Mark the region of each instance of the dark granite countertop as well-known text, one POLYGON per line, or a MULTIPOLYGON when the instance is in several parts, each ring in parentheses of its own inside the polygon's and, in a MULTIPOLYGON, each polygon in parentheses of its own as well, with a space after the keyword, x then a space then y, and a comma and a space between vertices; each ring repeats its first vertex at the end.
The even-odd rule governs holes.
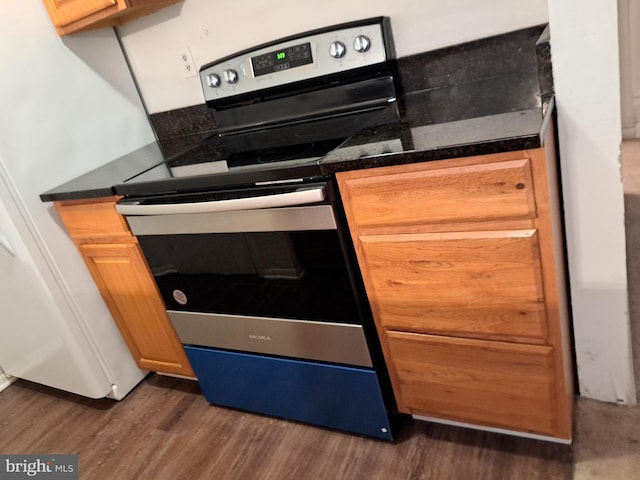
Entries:
POLYGON ((158 143, 152 143, 108 163, 102 166, 48 191, 39 196, 43 202, 72 200, 105 197, 115 195, 114 186, 122 183, 159 164, 165 162, 158 143))
POLYGON ((401 122, 377 125, 363 130, 319 161, 323 173, 453 158, 536 148, 542 146, 554 111, 554 100, 552 96, 543 102, 537 97, 519 105, 509 105, 510 97, 497 98, 497 92, 504 92, 510 79, 499 78, 448 89, 444 88, 407 94, 401 101, 401 122))
POLYGON ((398 60, 400 91, 407 92, 381 112, 358 123, 358 132, 347 138, 338 139, 324 152, 299 160, 290 160, 264 165, 238 166, 227 160, 229 153, 244 151, 227 138, 223 139, 215 133, 215 123, 198 107, 160 115, 162 129, 155 126, 157 133, 193 122, 204 130, 175 137, 160 137, 163 149, 155 142, 42 194, 41 201, 60 201, 108 196, 116 194, 133 196, 240 185, 251 185, 255 182, 329 175, 341 171, 529 149, 542 146, 554 111, 554 100, 547 30, 539 26, 398 60), (198 139, 178 149, 169 147, 163 139, 177 139, 179 144, 190 137, 198 139), (175 167, 187 167, 187 177, 175 167), (162 151, 174 153, 165 159, 162 151))
POLYGON ((217 147, 215 136, 199 146, 165 161, 157 144, 151 144, 42 194, 41 201, 59 201, 109 196, 116 194, 158 193, 163 190, 145 190, 145 183, 162 181, 173 189, 183 183, 198 189, 214 186, 250 183, 253 176, 258 180, 269 180, 273 176, 329 175, 341 171, 535 148, 542 146, 553 108, 553 97, 546 102, 514 109, 506 102, 491 97, 502 89, 505 78, 495 82, 487 81, 455 88, 456 92, 446 89, 416 92, 404 96, 399 102, 401 113, 400 119, 392 122, 371 122, 375 125, 363 129, 324 156, 301 163, 284 162, 273 172, 248 170, 201 175, 197 177, 173 178, 167 165, 184 162, 188 157, 203 157, 203 151, 208 152, 210 162, 224 151, 217 147), (443 108, 444 98, 448 98, 448 108, 443 108), (483 101, 486 105, 484 113, 481 108, 483 101), (467 103, 470 109, 462 108, 467 103), (481 101, 473 102, 477 96, 481 101))

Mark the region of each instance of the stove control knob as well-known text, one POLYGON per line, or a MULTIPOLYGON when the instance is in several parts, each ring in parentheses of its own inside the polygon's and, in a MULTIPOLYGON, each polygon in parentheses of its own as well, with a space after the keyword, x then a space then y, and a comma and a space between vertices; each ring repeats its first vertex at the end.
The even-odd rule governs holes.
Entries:
POLYGON ((220 86, 221 81, 219 75, 218 75, 214 73, 206 75, 206 79, 207 85, 211 88, 216 88, 220 86))
POLYGON ((362 53, 367 52, 370 48, 371 44, 370 40, 367 36, 363 35, 359 35, 355 37, 353 44, 354 48, 357 52, 362 53))
POLYGON ((346 48, 344 44, 339 41, 335 41, 330 44, 329 51, 330 56, 334 58, 340 58, 344 56, 346 52, 346 48))
POLYGON ((236 70, 232 69, 228 69, 223 71, 223 75, 225 82, 229 83, 230 84, 234 84, 238 82, 238 74, 236 70))

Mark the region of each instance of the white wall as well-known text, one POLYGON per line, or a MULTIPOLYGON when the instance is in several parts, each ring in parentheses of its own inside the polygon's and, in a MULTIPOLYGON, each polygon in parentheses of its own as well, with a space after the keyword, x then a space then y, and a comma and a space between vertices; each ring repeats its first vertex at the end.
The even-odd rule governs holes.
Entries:
POLYGON ((120 28, 119 30, 150 114, 203 103, 202 90, 197 76, 186 78, 177 51, 185 46, 189 48, 197 70, 201 65, 246 48, 291 34, 342 22, 380 15, 390 15, 397 53, 399 57, 548 22, 546 0, 519 0, 516 8, 511 0, 370 0, 366 2, 345 2, 338 0, 326 0, 320 3, 306 4, 297 0, 238 0, 223 3, 209 0, 186 0, 173 6, 120 28))
POLYGON ((561 2, 549 0, 549 10, 552 54, 558 114, 559 139, 563 189, 565 201, 568 254, 578 370, 581 394, 587 397, 626 404, 635 404, 635 398, 628 312, 623 193, 620 158, 621 128, 617 3, 609 0, 566 0, 561 2))

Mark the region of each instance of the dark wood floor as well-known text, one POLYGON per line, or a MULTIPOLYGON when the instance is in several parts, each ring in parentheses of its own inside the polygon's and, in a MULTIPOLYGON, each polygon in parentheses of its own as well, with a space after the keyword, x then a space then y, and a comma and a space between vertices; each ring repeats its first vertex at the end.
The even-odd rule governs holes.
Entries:
POLYGON ((390 443, 246 413, 210 406, 201 395, 196 382, 155 375, 147 378, 123 401, 91 400, 20 380, 0 394, 0 454, 78 453, 80 478, 84 480, 162 480, 166 479, 209 480, 322 480, 404 480, 434 479, 443 480, 537 480, 568 480, 572 478, 571 450, 568 446, 410 420, 405 423, 396 442, 390 443))

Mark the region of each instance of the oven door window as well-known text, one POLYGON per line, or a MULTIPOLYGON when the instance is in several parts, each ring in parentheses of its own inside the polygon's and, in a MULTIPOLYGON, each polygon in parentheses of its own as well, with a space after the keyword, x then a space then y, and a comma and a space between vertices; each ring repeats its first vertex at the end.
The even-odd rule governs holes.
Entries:
POLYGON ((351 282, 337 233, 333 230, 317 231, 156 235, 138 236, 139 242, 168 310, 346 323, 358 323, 358 313, 351 282))

